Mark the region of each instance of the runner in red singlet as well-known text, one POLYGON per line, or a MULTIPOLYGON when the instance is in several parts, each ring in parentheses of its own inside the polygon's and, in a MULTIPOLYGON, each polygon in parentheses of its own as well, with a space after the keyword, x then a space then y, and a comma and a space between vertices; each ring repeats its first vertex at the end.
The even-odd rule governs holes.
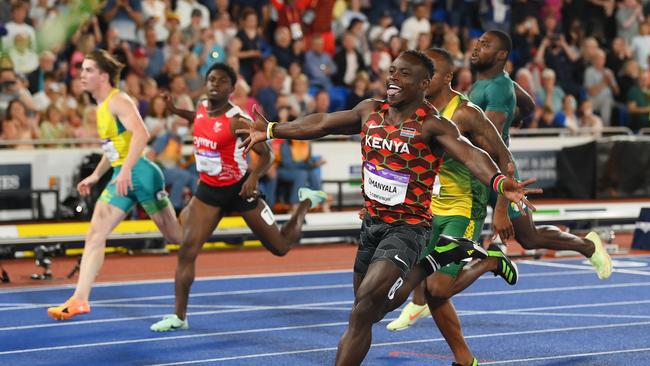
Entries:
MULTIPOLYGON (((358 104, 354 109, 327 114, 321 113, 312 114, 289 123, 270 123, 258 112, 254 123, 248 129, 237 131, 250 133, 244 144, 249 149, 270 138, 313 139, 330 134, 361 134, 363 163, 363 192, 367 214, 363 221, 360 244, 354 268, 355 301, 349 319, 349 325, 339 344, 335 365, 357 365, 362 362, 371 344, 372 324, 382 318, 386 307, 404 281, 405 276, 414 266, 429 237, 431 218, 429 207, 435 175, 440 163, 439 158, 444 151, 466 165, 477 178, 520 206, 526 202, 524 194, 536 191, 525 188, 532 180, 521 183, 500 173, 495 164, 485 152, 475 147, 462 137, 453 123, 437 116, 433 108, 423 99, 434 70, 432 62, 421 52, 409 50, 401 54, 391 65, 386 83, 388 101, 366 100, 358 104)), ((471 255, 484 258, 486 251, 469 241, 446 241, 444 246, 439 246, 421 262, 429 264, 430 270, 471 255)))
POLYGON ((175 281, 176 308, 175 313, 152 325, 151 331, 166 331, 189 328, 186 314, 190 288, 195 276, 195 260, 203 244, 211 235, 226 212, 239 211, 247 224, 266 249, 278 256, 284 256, 299 240, 304 217, 308 210, 325 200, 326 194, 321 191, 313 191, 303 187, 299 192, 301 202, 297 210, 287 223, 279 231, 271 210, 262 198, 258 198, 258 180, 269 169, 272 158, 267 144, 259 144, 254 149, 260 156, 258 162, 249 171, 244 149, 237 146, 243 141, 234 131, 248 127, 246 119, 251 119, 243 111, 229 102, 228 98, 233 91, 237 76, 231 67, 218 62, 210 68, 206 76, 207 100, 200 101, 196 112, 175 108, 171 99, 167 97, 168 107, 172 112, 194 123, 193 143, 197 169, 201 179, 194 197, 179 216, 183 227, 183 238, 179 252, 175 281))

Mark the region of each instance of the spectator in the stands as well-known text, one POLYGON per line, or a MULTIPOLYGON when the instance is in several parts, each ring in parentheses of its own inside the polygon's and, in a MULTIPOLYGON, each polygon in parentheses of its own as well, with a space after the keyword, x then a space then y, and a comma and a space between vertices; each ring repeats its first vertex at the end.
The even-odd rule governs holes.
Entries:
POLYGON ((237 27, 231 20, 230 14, 226 11, 224 12, 218 12, 212 23, 212 27, 211 27, 214 32, 215 38, 215 42, 221 46, 221 47, 226 48, 236 36, 237 32, 237 27))
POLYGON ((13 68, 6 68, 2 67, 0 70, 0 119, 4 119, 9 102, 15 99, 19 99, 28 110, 33 111, 34 109, 34 102, 31 94, 21 81, 17 76, 13 68))
POLYGON ((380 16, 378 23, 372 26, 369 32, 368 37, 371 43, 377 40, 381 40, 385 44, 387 44, 392 36, 399 36, 399 31, 393 23, 393 18, 390 12, 385 12, 380 16))
POLYGON ((191 12, 190 23, 186 26, 182 28, 183 42, 187 45, 193 45, 197 43, 201 40, 202 30, 210 28, 202 26, 202 21, 203 13, 198 9, 193 9, 191 12))
POLYGON ((314 111, 315 105, 314 98, 308 93, 309 81, 306 75, 301 73, 292 80, 292 86, 291 93, 289 96, 289 102, 294 110, 298 111, 296 118, 297 117, 301 117, 310 114, 314 111))
POLYGON ((188 94, 192 99, 195 105, 198 101, 200 96, 204 94, 204 87, 205 83, 204 78, 199 72, 199 59, 197 55, 193 53, 189 53, 184 56, 182 64, 183 76, 188 89, 188 94))
POLYGON ((551 69, 548 68, 543 71, 541 76, 542 82, 542 88, 538 91, 537 98, 537 104, 543 106, 549 106, 554 113, 557 113, 561 111, 563 101, 565 94, 563 90, 558 86, 556 84, 556 77, 555 72, 551 69))
POLYGON ((38 92, 44 90, 44 79, 45 73, 54 72, 55 70, 56 55, 52 52, 47 50, 42 52, 39 58, 39 65, 37 69, 30 73, 27 77, 29 85, 29 91, 33 94, 38 92))
POLYGON ((594 55, 592 59, 592 66, 588 67, 585 72, 584 81, 584 86, 587 91, 588 98, 591 100, 594 110, 598 111, 604 125, 609 126, 612 109, 614 105, 614 96, 620 92, 614 75, 612 71, 605 67, 606 56, 604 50, 598 50, 594 55))
POLYGON ((158 42, 155 29, 153 25, 149 24, 144 28, 144 48, 148 57, 148 62, 145 71, 147 77, 154 77, 159 75, 164 65, 165 60, 163 51, 158 42))
POLYGON ((472 73, 468 67, 464 67, 460 69, 455 73, 456 83, 454 89, 466 95, 468 95, 471 88, 473 84, 473 77, 472 73))
POLYGON ((542 113, 538 123, 537 128, 561 128, 565 126, 556 118, 556 114, 549 105, 544 105, 542 108, 542 113))
POLYGON ((650 128, 650 98, 649 79, 644 75, 640 75, 627 92, 626 100, 629 116, 628 125, 633 131, 637 131, 642 128, 650 128))
POLYGON ((304 70, 310 81, 310 86, 323 89, 329 89, 332 83, 331 78, 337 71, 337 67, 329 54, 324 52, 324 41, 322 35, 314 35, 311 40, 311 49, 305 55, 304 70))
POLYGON ((603 128, 603 123, 601 118, 597 115, 593 113, 592 103, 589 99, 585 99, 580 103, 579 116, 579 123, 580 128, 586 128, 591 129, 593 135, 600 136, 602 132, 603 128))
MULTIPOLYGON (((622 69, 625 62, 631 58, 631 52, 629 48, 621 37, 616 37, 612 40, 611 51, 607 53, 606 63, 606 67, 613 71, 616 77, 619 87, 621 87, 620 78, 622 69)), ((622 88, 621 88, 621 90, 627 90, 622 88)))
POLYGON ((52 72, 46 74, 44 78, 44 90, 34 94, 33 99, 34 107, 36 111, 40 112, 44 112, 50 104, 57 104, 58 108, 63 108, 63 103, 59 100, 62 95, 61 86, 59 82, 58 83, 59 78, 57 74, 52 72))
POLYGON ((163 55, 165 60, 167 60, 173 55, 183 57, 187 54, 189 49, 187 45, 183 41, 182 30, 173 30, 175 31, 170 31, 169 35, 163 47, 163 55))
POLYGON ((324 90, 319 90, 314 97, 315 106, 314 113, 328 113, 330 108, 330 97, 328 92, 324 90))
POLYGON ((165 180, 169 186, 170 196, 170 200, 177 213, 184 207, 183 196, 185 190, 193 190, 196 184, 197 179, 191 172, 183 168, 182 146, 185 136, 189 136, 187 124, 177 118, 172 124, 169 129, 164 131, 156 137, 152 145, 149 155, 150 159, 159 164, 162 168, 165 180))
POLYGON ((535 58, 536 64, 545 65, 555 72, 557 82, 564 92, 572 94, 575 96, 580 95, 580 85, 576 79, 576 67, 575 63, 578 61, 579 57, 578 53, 568 45, 563 35, 555 33, 543 38, 537 51, 535 58))
POLYGON ((357 72, 357 74, 351 86, 351 90, 349 95, 347 101, 346 109, 352 109, 358 104, 364 100, 370 98, 372 96, 369 90, 370 79, 367 73, 363 71, 357 72))
POLYGON ((271 120, 277 120, 278 114, 277 108, 276 106, 278 97, 282 94, 287 73, 285 69, 277 66, 272 73, 269 87, 262 88, 256 95, 256 98, 260 103, 267 117, 271 120))
MULTIPOLYGON (((27 141, 40 138, 40 133, 36 121, 28 116, 25 106, 21 101, 16 99, 11 101, 8 105, 2 125, 2 138, 8 140, 27 141)), ((14 145, 14 149, 33 149, 35 145, 27 143, 14 145)))
POLYGON ((642 69, 647 71, 649 68, 648 60, 648 56, 650 56, 650 20, 646 19, 646 21, 640 24, 638 35, 634 36, 631 43, 631 49, 634 56, 642 69))
POLYGON ((41 119, 40 126, 40 135, 42 139, 61 139, 70 137, 70 132, 63 115, 60 109, 55 105, 49 105, 41 119))
POLYGON ((144 119, 144 122, 150 134, 152 140, 156 138, 160 134, 164 133, 171 124, 173 120, 170 117, 166 107, 165 99, 161 95, 157 95, 149 102, 147 114, 144 119))
POLYGON ((162 44, 167 38, 169 33, 167 28, 165 25, 167 6, 166 2, 162 0, 142 0, 142 14, 145 22, 148 22, 154 31, 156 42, 162 44))
POLYGON ((208 8, 196 0, 178 0, 176 4, 176 13, 179 17, 180 21, 180 27, 184 28, 190 24, 191 20, 192 13, 197 9, 201 14, 201 22, 200 24, 201 28, 208 28, 210 25, 210 13, 208 8))
POLYGON ((293 50, 292 52, 291 36, 289 28, 285 27, 279 27, 275 29, 274 40, 275 42, 272 47, 272 54, 276 57, 278 65, 285 68, 288 68, 290 64, 294 59, 293 50))
POLYGON ((427 11, 427 5, 424 3, 418 3, 414 5, 413 15, 405 20, 402 24, 400 34, 401 38, 405 39, 407 43, 407 47, 410 49, 415 49, 418 35, 422 33, 426 33, 431 31, 431 24, 429 20, 429 15, 427 11))
POLYGON ((192 52, 198 55, 200 63, 199 72, 202 75, 206 75, 211 66, 216 63, 225 62, 229 53, 214 41, 214 34, 208 27, 202 30, 201 40, 192 47, 192 52))
POLYGON ((142 11, 142 4, 140 0, 107 0, 102 11, 102 15, 105 21, 117 32, 119 39, 131 42, 131 43, 136 44, 138 40, 136 36, 137 32, 137 27, 143 24, 142 11))
POLYGON ((275 70, 278 66, 277 59, 274 55, 271 54, 264 58, 262 64, 262 68, 256 72, 253 78, 251 86, 251 94, 256 95, 263 88, 269 87, 271 83, 272 77, 275 70))
POLYGON ((27 22, 27 18, 29 6, 29 2, 20 0, 11 2, 11 21, 7 22, 4 26, 7 32, 5 36, 2 39, 2 46, 7 49, 11 49, 14 44, 15 36, 18 34, 25 34, 28 39, 28 44, 32 50, 36 50, 37 41, 36 37, 36 33, 33 27, 27 22))
POLYGON ((562 110, 556 116, 557 120, 563 125, 563 127, 567 128, 573 132, 576 132, 579 126, 578 116, 576 115, 577 103, 575 97, 570 94, 564 96, 562 107, 562 110))
POLYGON ((332 79, 335 85, 344 85, 350 87, 353 83, 358 72, 367 69, 362 55, 357 48, 357 38, 350 32, 345 32, 342 37, 342 49, 336 53, 334 60, 337 70, 332 79))
POLYGON ((642 6, 638 0, 623 0, 619 2, 616 12, 617 34, 620 37, 624 39, 627 44, 631 44, 633 37, 639 33, 639 24, 644 21, 644 16, 642 6))
POLYGON ((29 44, 30 40, 28 35, 25 33, 17 33, 14 37, 13 46, 9 48, 8 53, 14 65, 16 71, 22 74, 28 74, 36 70, 39 66, 38 56, 35 50, 29 44))
POLYGON ((259 61, 262 54, 262 39, 258 32, 258 14, 253 10, 248 8, 243 11, 241 17, 241 21, 237 37, 241 43, 241 47, 239 50, 238 54, 240 65, 240 73, 250 85, 255 71, 258 66, 259 61))

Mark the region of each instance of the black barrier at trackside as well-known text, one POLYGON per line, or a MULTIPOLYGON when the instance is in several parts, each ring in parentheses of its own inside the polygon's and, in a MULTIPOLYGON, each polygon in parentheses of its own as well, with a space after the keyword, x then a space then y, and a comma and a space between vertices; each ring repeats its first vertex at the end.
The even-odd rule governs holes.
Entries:
POLYGON ((558 151, 529 151, 513 153, 519 169, 520 177, 524 179, 537 176, 540 182, 534 186, 544 188, 543 198, 593 199, 600 198, 639 198, 650 197, 650 140, 619 139, 621 140, 603 140, 576 146, 563 148, 558 151))

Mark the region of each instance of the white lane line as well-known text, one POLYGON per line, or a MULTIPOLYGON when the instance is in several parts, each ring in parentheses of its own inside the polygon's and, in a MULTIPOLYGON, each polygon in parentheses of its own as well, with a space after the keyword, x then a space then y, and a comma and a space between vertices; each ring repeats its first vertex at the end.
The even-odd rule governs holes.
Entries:
POLYGON ((560 313, 546 312, 542 312, 514 311, 491 311, 491 312, 480 314, 462 314, 465 315, 499 315, 497 314, 504 315, 538 316, 561 317, 570 317, 574 318, 578 317, 591 318, 604 318, 609 319, 613 318, 628 319, 650 319, 650 316, 638 315, 631 315, 609 314, 585 313, 560 313))
MULTIPOLYGON (((190 294, 190 298, 211 297, 216 296, 239 295, 245 295, 265 293, 290 292, 295 291, 301 291, 324 290, 331 289, 352 288, 352 284, 336 284, 332 285, 302 286, 291 287, 269 288, 245 290, 221 291, 190 294)), ((111 299, 103 300, 91 301, 91 307, 100 304, 107 304, 125 302, 161 300, 175 299, 174 295, 162 295, 158 296, 153 296, 111 299)), ((32 306, 21 306, 14 308, 1 308, 0 311, 21 310, 32 308, 37 308, 47 306, 55 306, 59 304, 35 304, 32 306)))
MULTIPOLYGON (((498 337, 535 334, 555 333, 560 332, 577 331, 612 328, 619 328, 650 325, 650 322, 637 322, 631 323, 600 325, 577 327, 554 328, 535 330, 511 332, 493 333, 474 335, 466 335, 465 339, 498 337)), ((150 366, 159 366, 182 365, 204 363, 268 357, 286 355, 291 355, 318 352, 335 351, 336 347, 322 348, 280 352, 257 354, 241 355, 237 356, 197 360, 183 361, 170 363, 147 365, 150 366)), ((444 341, 444 338, 431 338, 427 339, 422 339, 406 341, 401 341, 378 343, 372 344, 371 347, 380 347, 410 344, 426 343, 444 341)), ((482 361, 481 364, 486 364, 482 361)))
MULTIPOLYGON (((186 316, 198 316, 231 313, 239 313, 255 311, 282 310, 309 310, 309 307, 314 306, 352 304, 352 300, 347 301, 341 301, 312 303, 278 306, 279 305, 247 307, 244 306, 228 309, 212 311, 192 312, 188 312, 186 316)), ((106 323, 152 319, 159 319, 166 314, 148 315, 146 316, 116 318, 61 322, 54 322, 42 324, 2 327, 0 331, 10 331, 30 329, 48 328, 66 326, 84 325, 106 323)))
MULTIPOLYGON (((194 283, 198 282, 218 280, 246 279, 265 278, 299 276, 305 276, 331 274, 342 274, 351 273, 351 270, 347 269, 345 270, 333 270, 311 271, 297 272, 275 273, 269 273, 242 275, 231 275, 213 276, 197 277, 194 283)), ((101 287, 122 286, 141 285, 174 283, 174 278, 169 279, 147 280, 121 281, 100 282, 93 284, 93 288, 101 287)), ((75 289, 75 284, 67 284, 69 285, 46 286, 39 286, 19 287, 3 290, 3 293, 38 292, 43 291, 48 291, 64 289, 75 289)))
POLYGON ((534 361, 538 361, 558 359, 574 358, 607 355, 627 353, 650 352, 650 348, 637 348, 635 349, 628 349, 607 351, 584 353, 561 355, 541 357, 535 357, 520 359, 505 360, 495 361, 481 361, 481 365, 505 364, 522 362, 523 363, 534 361))
MULTIPOLYGON (((560 287, 541 289, 476 292, 461 293, 455 296, 491 296, 530 293, 593 289, 642 286, 650 286, 650 283, 640 283, 603 285, 583 286, 560 287)), ((160 318, 163 314, 149 316, 116 318, 68 322, 57 322, 33 325, 13 326, 0 328, 0 331, 8 331, 30 329, 65 326, 85 325, 99 323, 105 323, 160 318)), ((232 309, 187 313, 192 316, 211 315, 225 313, 251 311, 262 311, 278 309, 284 309, 303 308, 306 306, 316 306, 321 303, 311 304, 303 304, 279 306, 274 305, 253 307, 245 309, 236 308, 232 309)), ((347 301, 329 302, 328 305, 333 304, 351 304, 352 300, 347 301)), ((575 307, 576 305, 568 305, 560 307, 550 307, 558 309, 575 307)), ((617 302, 615 304, 637 304, 640 302, 617 302)), ((41 306, 35 306, 33 307, 17 308, 13 310, 18 310, 36 308, 41 306)), ((528 310, 545 310, 550 308, 542 307, 528 310)), ((577 305, 579 306, 595 306, 596 304, 577 305)), ((512 309, 513 312, 521 309, 512 309)), ((91 308, 95 303, 91 302, 91 308)), ((198 295, 208 295, 206 294, 195 294, 198 295)), ((106 300, 105 303, 113 300, 106 300)))
MULTIPOLYGON (((593 267, 585 265, 573 264, 560 263, 543 261, 531 261, 527 260, 525 261, 517 262, 518 264, 520 263, 538 266, 553 267, 557 268, 574 269, 592 269, 593 267)), ((629 269, 623 268, 618 268, 614 267, 613 272, 616 273, 632 274, 646 276, 650 276, 650 271, 636 270, 629 269)))

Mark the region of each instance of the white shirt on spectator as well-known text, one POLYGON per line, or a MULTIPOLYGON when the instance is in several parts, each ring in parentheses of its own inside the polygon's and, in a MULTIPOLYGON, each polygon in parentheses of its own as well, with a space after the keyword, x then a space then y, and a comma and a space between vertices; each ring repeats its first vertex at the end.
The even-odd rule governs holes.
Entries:
POLYGON ((639 35, 633 37, 632 40, 631 49, 637 61, 643 70, 648 70, 648 57, 650 54, 650 35, 639 35))
POLYGON ((425 18, 419 20, 414 16, 407 18, 402 25, 401 32, 401 37, 407 40, 409 49, 415 49, 417 43, 417 39, 420 33, 431 33, 431 26, 429 20, 425 18))
POLYGON ((14 38, 17 34, 22 33, 27 34, 30 39, 30 47, 32 50, 36 50, 36 36, 34 28, 30 25, 25 23, 19 24, 13 22, 8 22, 5 26, 7 33, 2 39, 2 44, 4 48, 9 48, 13 47, 14 38))
POLYGON ((38 68, 39 64, 38 56, 34 50, 28 49, 24 50, 24 52, 20 52, 15 48, 11 48, 8 53, 14 65, 14 71, 24 74, 28 74, 32 72, 38 68))
POLYGON ((156 35, 156 40, 159 42, 164 42, 167 38, 168 34, 168 30, 165 26, 166 9, 166 5, 163 1, 159 0, 143 0, 142 3, 142 9, 144 21, 150 18, 155 18, 154 28, 156 35))
POLYGON ((180 28, 183 29, 190 25, 191 21, 191 14, 193 9, 198 9, 202 12, 201 22, 200 24, 201 28, 210 28, 210 16, 208 8, 201 4, 195 0, 179 0, 177 4, 176 13, 180 19, 180 28))

